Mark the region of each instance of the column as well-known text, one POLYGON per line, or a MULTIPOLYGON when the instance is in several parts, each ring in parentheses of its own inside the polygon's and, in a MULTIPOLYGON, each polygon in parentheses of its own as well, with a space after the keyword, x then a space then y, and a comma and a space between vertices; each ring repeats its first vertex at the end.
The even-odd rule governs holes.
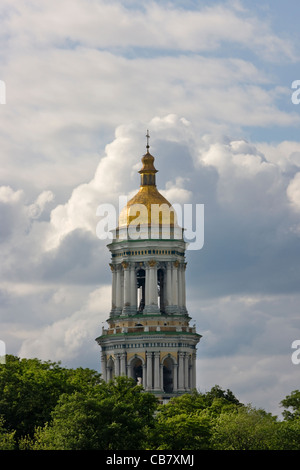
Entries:
POLYGON ((106 360, 106 354, 101 354, 101 369, 102 377, 105 382, 107 381, 106 360))
POLYGON ((120 265, 120 272, 121 288, 121 311, 122 311, 124 304, 124 270, 122 265, 120 265))
POLYGON ((183 313, 187 313, 186 304, 186 281, 185 277, 186 265, 188 263, 183 263, 182 268, 182 299, 183 313))
POLYGON ((116 272, 116 309, 119 314, 122 308, 122 290, 121 271, 121 266, 119 265, 117 266, 115 266, 116 272))
POLYGON ((184 391, 184 354, 183 352, 179 352, 178 355, 179 356, 178 363, 178 387, 179 391, 184 391))
POLYGON ((127 374, 126 374, 128 378, 131 378, 132 376, 132 372, 131 367, 128 363, 126 366, 127 374))
POLYGON ((189 390, 190 386, 189 385, 189 355, 190 354, 186 353, 185 354, 184 363, 185 361, 184 370, 184 386, 186 390, 189 390))
POLYGON ((173 392, 175 393, 177 391, 178 387, 178 364, 176 363, 174 363, 173 370, 173 392))
POLYGON ((149 267, 146 263, 145 265, 145 308, 149 306, 149 298, 150 282, 150 278, 149 280, 150 274, 149 267))
POLYGON ((124 299, 122 312, 125 314, 130 310, 130 303, 131 295, 130 282, 130 278, 129 263, 128 262, 124 262, 123 261, 122 266, 124 270, 124 299))
POLYGON ((176 313, 178 310, 178 263, 179 265, 178 261, 175 261, 173 264, 172 275, 172 304, 175 308, 176 313))
POLYGON ((148 263, 148 269, 146 269, 146 294, 148 291, 148 300, 146 295, 146 300, 145 313, 159 313, 158 302, 157 276, 157 264, 155 260, 150 260, 148 263))
POLYGON ((158 391, 161 389, 160 384, 160 353, 159 351, 155 351, 154 354, 154 389, 158 391))
POLYGON ((114 265, 110 263, 110 267, 112 272, 112 288, 111 307, 111 315, 113 315, 116 308, 116 270, 114 265))
POLYGON ((120 354, 116 354, 115 357, 115 376, 117 376, 117 378, 120 374, 120 354))
POLYGON ((153 386, 152 388, 152 352, 146 352, 147 362, 147 390, 152 390, 153 386))
POLYGON ((194 389, 196 388, 196 354, 194 353, 192 354, 192 358, 191 375, 192 375, 191 380, 191 388, 194 389))
POLYGON ((145 390, 146 390, 147 386, 147 367, 145 362, 142 366, 143 370, 143 372, 142 383, 145 390))
POLYGON ((166 265, 167 265, 166 274, 166 295, 165 299, 166 303, 165 302, 166 309, 166 313, 170 313, 172 309, 171 307, 172 305, 172 271, 171 262, 167 262, 166 265))
POLYGON ((118 375, 126 375, 126 353, 121 353, 120 358, 120 374, 118 375))
POLYGON ((179 264, 177 269, 178 275, 178 304, 180 312, 182 311, 183 303, 183 297, 182 280, 182 264, 179 264))
POLYGON ((131 300, 130 298, 131 304, 131 309, 132 313, 136 313, 137 311, 137 285, 135 269, 135 265, 136 264, 132 263, 130 265, 130 278, 131 296, 131 300))

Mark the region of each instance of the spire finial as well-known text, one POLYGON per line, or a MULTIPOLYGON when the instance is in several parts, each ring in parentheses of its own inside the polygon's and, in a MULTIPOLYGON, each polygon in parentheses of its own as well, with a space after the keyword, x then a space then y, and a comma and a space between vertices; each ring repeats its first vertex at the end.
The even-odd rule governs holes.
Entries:
POLYGON ((149 147, 150 149, 149 142, 150 135, 149 134, 149 130, 147 130, 146 139, 147 137, 147 144, 146 147, 148 153, 149 151, 149 147))

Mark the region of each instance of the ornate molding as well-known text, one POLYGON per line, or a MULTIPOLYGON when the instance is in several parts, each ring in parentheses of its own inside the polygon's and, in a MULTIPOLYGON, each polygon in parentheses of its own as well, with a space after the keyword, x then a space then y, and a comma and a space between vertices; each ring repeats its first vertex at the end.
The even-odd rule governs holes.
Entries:
POLYGON ((153 260, 149 260, 148 263, 150 267, 152 267, 156 266, 157 263, 155 259, 151 259, 153 260))

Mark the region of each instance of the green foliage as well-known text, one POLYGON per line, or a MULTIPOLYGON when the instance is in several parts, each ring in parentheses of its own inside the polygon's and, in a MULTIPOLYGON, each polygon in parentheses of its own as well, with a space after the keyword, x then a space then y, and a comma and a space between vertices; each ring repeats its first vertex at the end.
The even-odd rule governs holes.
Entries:
POLYGON ((32 435, 36 426, 43 426, 45 422, 49 420, 52 411, 62 393, 71 393, 76 390, 84 390, 100 382, 100 376, 97 372, 87 369, 63 369, 59 364, 50 362, 43 362, 37 359, 20 359, 14 356, 7 355, 6 364, 0 367, 0 413, 4 418, 7 424, 8 429, 16 431, 16 437, 19 438, 27 434, 32 435))
POLYGON ((183 413, 172 416, 168 416, 162 413, 159 414, 155 427, 152 434, 150 447, 153 449, 162 450, 202 450, 210 448, 210 422, 207 416, 195 412, 189 414, 183 413))
POLYGON ((291 394, 281 401, 280 405, 287 409, 285 410, 284 410, 282 414, 286 420, 291 420, 300 418, 300 390, 296 390, 291 392, 291 394), (292 408, 292 411, 288 410, 288 408, 292 408))
POLYGON ((277 420, 269 414, 262 410, 258 410, 249 406, 238 407, 234 410, 226 413, 222 413, 215 421, 213 432, 213 437, 212 442, 215 449, 222 450, 269 450, 273 448, 274 443, 271 438, 275 435, 277 420))
POLYGON ((251 405, 245 406, 228 390, 224 391, 217 385, 204 394, 197 391, 171 399, 167 405, 159 405, 154 395, 146 392, 134 380, 123 376, 106 383, 101 380, 101 375, 91 369, 66 369, 55 363, 41 361, 37 359, 22 359, 12 356, 7 356, 6 364, 0 366, 0 450, 83 450, 87 449, 108 450, 202 450, 206 449, 227 450, 300 450, 300 391, 295 390, 282 401, 284 421, 279 421, 275 417, 261 409, 255 409, 251 405))
POLYGON ((239 402, 229 390, 224 391, 217 385, 204 395, 194 390, 192 394, 185 394, 179 397, 172 398, 169 403, 160 407, 158 412, 154 430, 150 439, 150 447, 154 449, 183 450, 199 450, 211 448, 211 441, 212 425, 214 418, 241 405, 239 402))
POLYGON ((0 417, 0 450, 13 450, 17 447, 16 446, 14 435, 15 435, 15 431, 11 432, 8 432, 5 428, 4 424, 4 419, 0 417))
POLYGON ((277 423, 276 431, 274 434, 273 441, 274 445, 273 450, 300 450, 300 419, 298 418, 291 421, 290 420, 277 423))
POLYGON ((157 406, 156 398, 151 394, 143 392, 142 386, 137 386, 134 380, 126 377, 119 377, 107 384, 103 383, 94 387, 86 393, 76 392, 70 395, 64 394, 60 399, 52 414, 53 422, 37 430, 32 448, 36 450, 85 450, 89 449, 102 450, 133 450, 142 449, 148 430, 154 423, 154 412, 157 406))

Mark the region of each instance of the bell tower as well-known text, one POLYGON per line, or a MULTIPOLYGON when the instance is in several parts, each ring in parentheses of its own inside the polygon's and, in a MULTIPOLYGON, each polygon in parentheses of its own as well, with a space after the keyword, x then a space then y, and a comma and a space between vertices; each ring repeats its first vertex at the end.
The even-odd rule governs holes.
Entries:
POLYGON ((147 130, 147 152, 142 158, 142 167, 140 171, 140 189, 121 211, 112 242, 107 246, 111 253, 112 291, 111 311, 107 321, 108 326, 96 340, 101 347, 101 369, 103 380, 108 381, 115 376, 126 375, 133 378, 144 387, 146 391, 153 392, 164 401, 174 396, 189 392, 196 387, 196 346, 201 337, 189 323, 191 319, 187 313, 185 275, 186 267, 185 254, 186 244, 183 238, 183 229, 178 225, 176 214, 172 206, 158 191, 156 185, 156 169, 154 165, 154 158, 149 152, 149 134, 147 130))

